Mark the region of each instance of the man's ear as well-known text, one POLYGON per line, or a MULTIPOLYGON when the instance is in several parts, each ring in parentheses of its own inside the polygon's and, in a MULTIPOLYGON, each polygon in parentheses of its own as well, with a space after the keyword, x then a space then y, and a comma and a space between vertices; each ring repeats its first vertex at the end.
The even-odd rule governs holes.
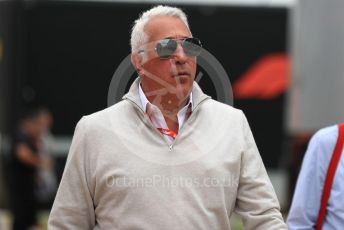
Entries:
POLYGON ((140 76, 143 70, 142 63, 142 58, 139 54, 135 53, 132 53, 131 56, 131 61, 134 67, 138 73, 140 76))

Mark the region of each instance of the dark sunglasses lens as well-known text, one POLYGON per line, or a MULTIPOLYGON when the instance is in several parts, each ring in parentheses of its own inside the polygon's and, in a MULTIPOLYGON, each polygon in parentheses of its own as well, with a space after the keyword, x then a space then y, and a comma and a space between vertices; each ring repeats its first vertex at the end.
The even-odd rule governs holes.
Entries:
POLYGON ((202 48, 202 45, 199 39, 195 38, 187 38, 183 43, 183 47, 185 54, 187 54, 189 56, 199 56, 201 52, 202 48))
POLYGON ((176 50, 177 46, 177 42, 175 40, 169 39, 163 39, 165 40, 161 40, 158 44, 157 42, 156 49, 156 51, 160 58, 169 58, 176 50))

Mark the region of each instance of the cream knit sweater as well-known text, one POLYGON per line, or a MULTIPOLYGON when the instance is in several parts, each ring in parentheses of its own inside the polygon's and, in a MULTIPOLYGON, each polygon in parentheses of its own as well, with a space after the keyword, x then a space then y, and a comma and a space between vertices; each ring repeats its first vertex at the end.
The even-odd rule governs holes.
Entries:
POLYGON ((49 219, 48 229, 67 229, 142 230, 226 230, 230 229, 229 219, 233 211, 243 218, 245 229, 265 230, 278 229, 287 229, 280 214, 278 201, 263 164, 246 119, 241 111, 211 99, 203 93, 196 83, 194 83, 193 94, 194 110, 189 119, 185 122, 173 144, 169 144, 159 132, 152 125, 139 106, 138 78, 120 102, 104 110, 82 118, 77 125, 62 179, 49 219))

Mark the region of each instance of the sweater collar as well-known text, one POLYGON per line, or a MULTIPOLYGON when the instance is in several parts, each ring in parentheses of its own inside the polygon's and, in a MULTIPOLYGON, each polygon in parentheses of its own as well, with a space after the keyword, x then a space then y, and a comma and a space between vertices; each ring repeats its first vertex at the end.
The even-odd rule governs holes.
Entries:
MULTIPOLYGON (((141 78, 137 77, 131 86, 127 94, 126 94, 121 98, 124 99, 128 99, 135 103, 136 104, 141 108, 141 100, 139 94, 139 87, 140 79, 141 78)), ((197 83, 194 80, 193 85, 192 94, 192 98, 193 108, 196 108, 202 101, 210 98, 211 97, 207 95, 203 93, 203 92, 197 83)))

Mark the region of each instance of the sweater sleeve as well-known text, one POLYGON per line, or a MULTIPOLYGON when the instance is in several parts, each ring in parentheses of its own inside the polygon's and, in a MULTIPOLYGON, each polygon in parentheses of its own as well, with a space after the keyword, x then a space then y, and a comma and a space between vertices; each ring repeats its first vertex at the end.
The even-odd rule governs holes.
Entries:
POLYGON ((237 198, 236 203, 235 212, 242 218, 245 229, 250 230, 267 230, 265 229, 274 230, 287 229, 286 225, 283 220, 280 210, 279 203, 272 185, 270 181, 264 166, 256 145, 246 117, 243 114, 243 149, 241 159, 241 165, 237 198))
POLYGON ((49 218, 48 225, 48 229, 52 230, 59 229, 70 229, 79 230, 93 229, 95 222, 95 217, 93 201, 89 187, 87 177, 87 154, 85 146, 86 144, 86 135, 85 118, 82 118, 77 124, 70 149, 62 178, 49 218))

